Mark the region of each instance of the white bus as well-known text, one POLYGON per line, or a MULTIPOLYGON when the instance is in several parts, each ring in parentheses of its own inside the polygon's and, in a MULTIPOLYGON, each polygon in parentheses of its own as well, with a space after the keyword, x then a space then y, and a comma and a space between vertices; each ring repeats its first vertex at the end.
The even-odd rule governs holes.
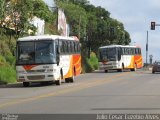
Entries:
POLYGON ((105 70, 103 71, 108 72, 108 70, 114 70, 123 71, 125 69, 130 69, 132 71, 136 71, 137 68, 142 68, 143 66, 143 62, 142 58, 141 49, 140 47, 134 46, 114 45, 110 45, 108 46, 104 46, 99 48, 99 69, 101 70, 105 70))
POLYGON ((27 87, 28 86, 33 82, 42 82, 40 83, 48 82, 52 81, 56 83, 56 85, 60 85, 61 84, 61 80, 65 80, 65 82, 74 82, 74 76, 79 75, 81 71, 81 62, 80 47, 79 40, 75 37, 64 37, 56 35, 45 35, 41 36, 31 36, 20 38, 17 40, 16 57, 16 61, 17 81, 19 82, 23 82, 23 86, 27 87))

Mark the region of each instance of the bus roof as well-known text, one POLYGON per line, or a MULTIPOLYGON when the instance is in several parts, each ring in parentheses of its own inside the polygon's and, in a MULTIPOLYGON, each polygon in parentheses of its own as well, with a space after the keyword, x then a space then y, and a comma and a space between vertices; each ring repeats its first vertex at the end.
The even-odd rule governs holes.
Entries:
POLYGON ((51 39, 53 40, 58 39, 70 40, 74 40, 78 41, 78 40, 74 38, 76 37, 67 37, 56 35, 39 35, 37 36, 29 36, 20 38, 16 41, 33 41, 38 40, 36 41, 40 40, 51 39))
POLYGON ((100 49, 104 48, 108 48, 119 47, 133 47, 134 48, 138 46, 136 46, 124 45, 107 45, 109 46, 104 46, 100 47, 100 49))

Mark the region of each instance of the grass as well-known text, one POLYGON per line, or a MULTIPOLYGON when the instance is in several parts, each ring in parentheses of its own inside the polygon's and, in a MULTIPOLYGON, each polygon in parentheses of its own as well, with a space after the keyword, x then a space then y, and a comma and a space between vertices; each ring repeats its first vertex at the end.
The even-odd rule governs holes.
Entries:
POLYGON ((14 83, 16 82, 16 72, 14 68, 12 67, 2 67, 4 66, 0 67, 0 84, 14 83))

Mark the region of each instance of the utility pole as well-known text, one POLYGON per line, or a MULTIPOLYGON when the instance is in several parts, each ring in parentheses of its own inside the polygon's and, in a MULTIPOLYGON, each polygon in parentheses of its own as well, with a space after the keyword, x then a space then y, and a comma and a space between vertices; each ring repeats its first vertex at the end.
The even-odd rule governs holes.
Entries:
POLYGON ((148 64, 148 60, 147 62, 148 58, 148 32, 147 30, 147 34, 146 45, 146 66, 148 64))

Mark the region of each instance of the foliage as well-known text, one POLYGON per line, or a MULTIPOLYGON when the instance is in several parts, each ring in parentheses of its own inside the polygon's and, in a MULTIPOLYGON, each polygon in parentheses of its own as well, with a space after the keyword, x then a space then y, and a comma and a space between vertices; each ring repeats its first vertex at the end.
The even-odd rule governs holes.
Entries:
POLYGON ((90 55, 90 58, 86 58, 85 65, 85 72, 91 72, 98 69, 98 58, 97 58, 95 53, 92 52, 90 55))
POLYGON ((71 27, 71 34, 79 36, 80 39, 82 44, 82 49, 90 48, 93 52, 97 53, 98 49, 98 47, 106 45, 115 44, 127 45, 131 42, 129 33, 126 31, 122 23, 119 21, 110 17, 110 12, 101 7, 100 6, 96 7, 95 6, 90 4, 88 0, 55 0, 57 6, 64 9, 65 14, 67 17, 68 22, 71 27), (83 38, 88 38, 87 41, 83 38), (79 12, 82 11, 84 12, 79 12))
POLYGON ((79 36, 77 37, 82 38, 84 37, 86 33, 87 21, 87 15, 85 9, 84 9, 78 5, 71 3, 61 2, 59 2, 57 3, 60 8, 64 9, 65 14, 67 18, 67 21, 70 27, 70 35, 73 36, 79 36))
POLYGON ((50 23, 47 22, 45 25, 45 28, 44 33, 47 34, 58 34, 58 32, 57 31, 55 26, 54 28, 54 25, 50 23))
POLYGON ((6 62, 8 62, 8 63, 11 67, 15 67, 15 63, 16 61, 15 56, 10 55, 6 55, 8 56, 5 56, 6 62))
POLYGON ((4 57, 0 55, 0 84, 4 84, 16 82, 16 78, 15 65, 15 57, 11 56, 6 56, 6 60, 4 57))
POLYGON ((16 81, 16 75, 15 68, 11 67, 0 67, 0 84, 4 84, 17 82, 16 81))
POLYGON ((43 2, 45 1, 39 0, 32 0, 33 8, 32 13, 33 11, 33 15, 45 20, 45 22, 53 22, 54 18, 53 14, 51 10, 49 10, 48 6, 43 2))
POLYGON ((0 66, 8 66, 8 63, 7 65, 6 61, 4 57, 0 55, 0 66))

